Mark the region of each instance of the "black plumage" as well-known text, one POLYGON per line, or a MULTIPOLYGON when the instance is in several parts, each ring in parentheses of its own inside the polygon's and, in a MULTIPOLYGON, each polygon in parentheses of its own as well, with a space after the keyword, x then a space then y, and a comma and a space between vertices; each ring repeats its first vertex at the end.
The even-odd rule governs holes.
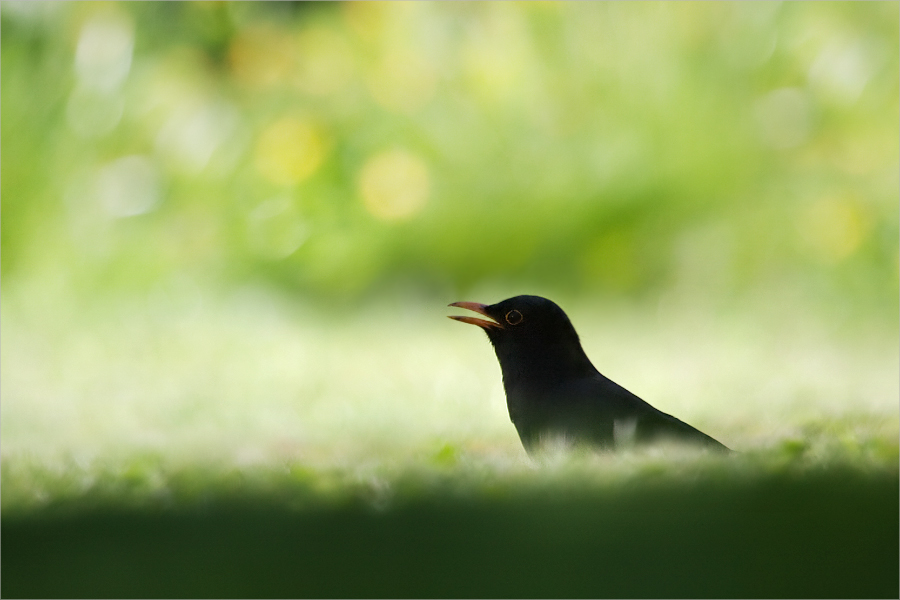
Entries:
POLYGON ((510 417, 526 450, 532 453, 544 440, 561 437, 568 441, 609 449, 667 439, 697 444, 711 449, 729 451, 723 444, 678 419, 659 410, 603 375, 595 368, 583 350, 577 333, 564 311, 552 301, 538 296, 522 295, 491 305, 459 301, 449 305, 475 311, 491 320, 467 316, 450 316, 455 320, 476 325, 484 330, 493 346, 500 364, 510 417))

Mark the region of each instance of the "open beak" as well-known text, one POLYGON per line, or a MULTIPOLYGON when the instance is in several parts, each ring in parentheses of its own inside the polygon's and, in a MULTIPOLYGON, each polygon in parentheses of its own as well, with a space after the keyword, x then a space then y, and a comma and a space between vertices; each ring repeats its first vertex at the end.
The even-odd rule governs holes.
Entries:
POLYGON ((476 325, 486 330, 497 329, 503 329, 503 327, 492 318, 486 311, 487 305, 473 302, 454 302, 447 306, 463 308, 480 314, 491 320, 487 320, 469 316, 449 316, 449 318, 466 323, 476 325))

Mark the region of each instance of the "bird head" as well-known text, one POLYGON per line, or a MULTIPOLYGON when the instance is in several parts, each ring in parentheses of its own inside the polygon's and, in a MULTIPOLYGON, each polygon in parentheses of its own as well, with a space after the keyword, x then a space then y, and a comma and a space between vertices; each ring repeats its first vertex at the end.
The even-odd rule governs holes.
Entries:
POLYGON ((528 295, 523 295, 507 299, 492 305, 487 305, 473 302, 458 302, 448 305, 473 311, 488 319, 469 316, 450 316, 451 319, 479 326, 486 332, 502 363, 507 356, 518 356, 524 358, 528 355, 545 356, 555 348, 563 348, 581 351, 578 335, 566 314, 557 304, 543 297, 528 295))

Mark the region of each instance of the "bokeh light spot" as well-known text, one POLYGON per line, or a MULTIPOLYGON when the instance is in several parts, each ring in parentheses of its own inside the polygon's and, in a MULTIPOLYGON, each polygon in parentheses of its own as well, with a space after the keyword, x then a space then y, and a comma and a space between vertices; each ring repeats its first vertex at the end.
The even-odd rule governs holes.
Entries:
POLYGON ((163 126, 156 139, 156 146, 160 155, 167 157, 175 168, 190 173, 198 173, 206 167, 215 151, 233 135, 239 124, 238 110, 228 103, 220 103, 197 106, 185 106, 180 109, 175 110, 163 126))
POLYGON ((75 69, 80 83, 89 88, 108 93, 118 88, 127 77, 131 67, 134 37, 133 25, 129 17, 121 12, 109 10, 101 12, 93 16, 84 24, 79 35, 75 57, 75 69))
MULTIPOLYGON (((369 41, 375 41, 380 37, 384 28, 385 14, 385 3, 379 2, 341 2, 342 15, 350 30, 362 39, 369 41)), ((396 3, 391 6, 400 5, 396 3)))
POLYGON ((419 157, 402 150, 390 150, 377 155, 369 159, 362 169, 359 181, 359 191, 368 212, 380 220, 391 222, 410 219, 424 208, 430 192, 430 180, 427 166, 419 157))
POLYGON ((820 92, 827 97, 845 105, 851 104, 859 98, 879 61, 863 43, 834 41, 823 49, 811 66, 808 75, 811 84, 820 92))
POLYGON ((819 200, 806 208, 802 213, 798 223, 799 234, 807 246, 819 258, 825 262, 837 262, 848 257, 858 249, 864 238, 868 228, 868 221, 857 203, 848 198, 825 197, 819 200))
POLYGON ((134 155, 121 158, 102 168, 98 173, 96 191, 101 205, 110 216, 118 218, 134 216, 146 213, 156 208, 160 200, 160 179, 154 163, 144 156, 134 155))
POLYGON ((314 173, 322 163, 326 152, 326 144, 324 136, 318 128, 307 120, 291 117, 285 117, 273 123, 264 130, 257 145, 255 163, 259 172, 270 182, 282 185, 296 184, 304 180, 314 173))

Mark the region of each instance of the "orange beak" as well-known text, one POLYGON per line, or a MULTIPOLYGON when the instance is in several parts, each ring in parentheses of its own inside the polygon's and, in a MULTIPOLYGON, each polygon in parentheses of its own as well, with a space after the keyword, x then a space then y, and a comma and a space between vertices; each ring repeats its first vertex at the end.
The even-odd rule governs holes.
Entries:
POLYGON ((491 319, 490 321, 474 317, 466 316, 449 316, 449 318, 466 323, 476 325, 486 330, 495 329, 503 329, 502 325, 496 322, 486 311, 487 305, 473 302, 454 302, 447 306, 463 308, 475 312, 491 319))

